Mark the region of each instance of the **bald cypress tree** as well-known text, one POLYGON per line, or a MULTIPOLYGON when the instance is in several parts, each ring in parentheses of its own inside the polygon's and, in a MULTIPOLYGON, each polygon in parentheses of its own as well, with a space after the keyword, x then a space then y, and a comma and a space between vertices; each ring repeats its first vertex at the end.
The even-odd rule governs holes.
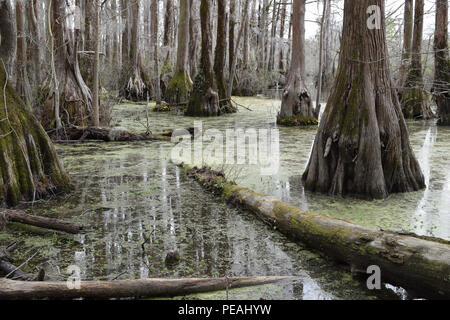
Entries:
POLYGON ((70 183, 70 179, 59 160, 55 150, 48 136, 38 121, 24 104, 22 100, 10 84, 8 74, 5 68, 5 62, 10 60, 14 53, 15 33, 10 30, 14 30, 9 0, 0 0, 0 34, 1 38, 0 49, 0 149, 0 207, 17 205, 19 201, 31 201, 58 191, 68 190, 70 183))
POLYGON ((375 198, 386 198, 390 193, 415 191, 424 187, 424 178, 410 145, 407 128, 398 99, 397 92, 392 83, 386 42, 385 9, 384 0, 344 0, 344 19, 339 66, 332 90, 316 136, 308 166, 303 176, 306 190, 340 195, 355 194, 375 198), (369 29, 367 9, 374 5, 381 9, 380 15, 375 15, 380 25, 369 29))

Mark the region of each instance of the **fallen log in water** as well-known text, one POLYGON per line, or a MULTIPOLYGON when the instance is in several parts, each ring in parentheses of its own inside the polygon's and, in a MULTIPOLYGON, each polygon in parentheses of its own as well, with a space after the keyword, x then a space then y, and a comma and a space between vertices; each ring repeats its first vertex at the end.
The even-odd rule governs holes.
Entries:
MULTIPOLYGON (((77 234, 83 231, 84 227, 80 225, 56 219, 37 216, 29 215, 22 211, 18 210, 5 210, 0 211, 1 220, 20 223, 57 231, 60 231, 72 234, 77 234)), ((2 229, 0 224, 0 230, 2 229)))
POLYGON ((242 277, 238 278, 220 278, 200 279, 196 278, 188 279, 148 279, 113 281, 81 281, 79 289, 70 289, 65 282, 36 282, 16 281, 2 278, 0 281, 0 300, 11 299, 27 300, 32 299, 75 299, 79 298, 92 299, 127 298, 159 298, 181 296, 190 294, 216 291, 261 285, 278 282, 284 280, 295 279, 292 277, 242 277))
POLYGON ((335 218, 303 211, 295 207, 266 195, 256 193, 246 188, 240 187, 226 180, 223 174, 207 168, 198 169, 185 166, 187 173, 198 181, 201 185, 209 190, 219 194, 232 203, 243 207, 255 213, 261 219, 292 239, 297 240, 318 251, 350 266, 352 271, 366 273, 368 267, 374 265, 379 266, 381 270, 381 277, 384 282, 400 286, 417 295, 425 297, 442 298, 450 298, 450 242, 445 240, 371 229, 335 218))
POLYGON ((88 127, 69 126, 71 127, 66 127, 58 131, 54 131, 49 134, 53 141, 60 143, 64 143, 64 141, 70 141, 70 143, 74 143, 76 141, 85 142, 100 141, 109 142, 113 141, 122 142, 145 141, 170 141, 170 138, 161 135, 153 134, 134 134, 121 127, 110 128, 88 127))

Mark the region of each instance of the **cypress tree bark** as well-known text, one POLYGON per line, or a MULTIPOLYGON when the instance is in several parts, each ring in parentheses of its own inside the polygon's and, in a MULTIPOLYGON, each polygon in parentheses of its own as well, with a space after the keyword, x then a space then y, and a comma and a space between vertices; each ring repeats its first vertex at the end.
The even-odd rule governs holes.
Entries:
POLYGON ((292 54, 289 73, 286 86, 283 93, 281 110, 278 116, 278 123, 281 125, 288 125, 288 126, 317 124, 318 113, 314 110, 311 97, 306 87, 304 76, 305 36, 305 10, 306 0, 294 0, 293 5, 293 27, 292 54))
POLYGON ((147 94, 151 96, 151 82, 142 65, 141 58, 139 51, 139 1, 133 1, 130 3, 131 9, 131 38, 129 44, 129 58, 128 63, 123 64, 124 69, 122 74, 126 77, 122 78, 122 83, 119 95, 129 100, 136 101, 143 101, 147 99, 147 94))
POLYGON ((401 102, 405 119, 426 120, 434 117, 429 104, 427 94, 424 89, 424 85, 422 67, 422 54, 421 52, 423 37, 424 7, 424 0, 416 0, 415 5, 414 26, 412 50, 411 64, 407 76, 404 89, 402 92, 401 102))
POLYGON ((51 128, 55 127, 60 128, 58 122, 69 124, 86 125, 89 121, 89 117, 92 105, 92 99, 91 92, 84 80, 80 72, 78 56, 78 47, 79 31, 75 30, 75 41, 70 41, 69 34, 65 24, 65 0, 51 0, 51 11, 49 16, 51 41, 54 42, 52 55, 54 60, 54 70, 52 70, 52 76, 53 80, 45 104, 44 109, 41 114, 41 122, 45 128, 51 128), (51 112, 59 109, 60 120, 56 112, 51 112))
POLYGON ((450 64, 448 50, 448 0, 436 0, 436 21, 434 45, 435 57, 435 72, 434 95, 437 104, 439 117, 438 124, 447 126, 450 125, 450 64))
MULTIPOLYGON (((399 77, 399 86, 403 86, 405 84, 408 68, 411 61, 411 54, 412 40, 414 20, 413 17, 414 16, 413 11, 413 0, 405 0, 404 15, 404 27, 403 42, 402 63, 400 68, 399 77)), ((401 92, 401 89, 398 90, 401 92)))
POLYGON ((14 38, 14 34, 9 34, 13 27, 8 0, 0 0, 0 34, 1 38, 0 53, 0 176, 0 207, 13 206, 20 201, 31 201, 59 191, 67 190, 70 185, 70 178, 59 161, 55 150, 48 136, 38 121, 25 106, 16 92, 9 83, 4 62, 10 59, 14 53, 14 38))
POLYGON ((217 42, 215 50, 214 73, 219 96, 220 99, 225 99, 227 95, 227 91, 224 74, 225 63, 226 53, 226 27, 225 23, 226 9, 226 0, 218 0, 217 26, 217 42))
POLYGON ((216 116, 220 115, 219 100, 219 95, 215 90, 211 51, 212 45, 212 37, 210 20, 211 12, 209 0, 201 0, 200 10, 202 35, 201 56, 201 64, 199 72, 195 79, 192 93, 190 97, 187 110, 185 115, 192 116, 201 116, 205 117, 212 116, 216 116))
POLYGON ((317 133, 309 163, 303 177, 306 189, 313 191, 340 195, 353 194, 374 198, 386 198, 390 193, 415 191, 425 187, 423 175, 409 143, 408 132, 398 99, 397 92, 393 87, 389 66, 385 32, 385 0, 346 0, 344 6, 344 21, 339 66, 336 79, 317 133), (381 10, 381 28, 368 29, 367 24, 367 8, 372 5, 377 5, 381 10))
POLYGON ((178 40, 177 61, 175 73, 168 85, 165 95, 168 102, 174 103, 185 102, 187 101, 192 90, 192 81, 189 72, 189 38, 189 21, 191 13, 190 8, 190 0, 180 0, 180 12, 178 30, 178 40))

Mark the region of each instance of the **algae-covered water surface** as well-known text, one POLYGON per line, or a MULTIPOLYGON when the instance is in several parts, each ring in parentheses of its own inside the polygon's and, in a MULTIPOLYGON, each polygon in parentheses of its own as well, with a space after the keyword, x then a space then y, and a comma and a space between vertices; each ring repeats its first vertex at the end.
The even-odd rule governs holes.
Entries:
MULTIPOLYGON (((92 143, 57 146, 58 152, 75 185, 75 190, 71 193, 31 204, 22 204, 23 208, 32 213, 74 221, 89 226, 90 230, 83 235, 71 236, 39 230, 29 230, 17 225, 11 225, 0 237, 1 244, 20 238, 26 240, 16 260, 24 260, 37 251, 36 256, 24 267, 25 271, 34 272, 41 268, 45 269, 48 277, 55 280, 67 280, 67 269, 71 264, 80 267, 82 279, 129 279, 147 277, 196 277, 294 275, 298 279, 278 284, 230 292, 230 298, 244 299, 399 299, 407 297, 402 289, 390 287, 377 291, 369 291, 364 282, 353 278, 348 270, 289 240, 260 221, 250 213, 233 207, 203 189, 170 160, 174 144, 170 142, 138 142, 134 143, 92 143), (177 249, 181 258, 176 265, 165 264, 166 253, 177 249)), ((195 119, 173 114, 150 114, 150 125, 153 132, 194 126, 194 120, 202 120, 203 130, 216 129, 223 132, 227 129, 248 128, 275 130, 279 160, 274 174, 261 174, 261 164, 208 164, 218 167, 239 184, 259 192, 268 194, 306 210, 343 218, 361 225, 392 230, 401 230, 450 239, 450 172, 449 151, 444 142, 450 140, 450 130, 436 127, 433 123, 409 123, 410 137, 413 148, 419 160, 427 182, 427 189, 419 192, 394 195, 383 201, 372 201, 312 194, 303 189, 301 175, 306 167, 316 128, 277 128, 274 120, 280 101, 260 98, 240 98, 239 102, 253 110, 240 109, 239 113, 219 118, 195 119)), ((137 132, 143 132, 142 123, 146 122, 144 105, 120 105, 115 107, 113 115, 116 124, 137 132)), ((225 293, 193 296, 196 299, 225 299, 225 293)), ((248 140, 245 147, 251 147, 252 141, 248 140)))

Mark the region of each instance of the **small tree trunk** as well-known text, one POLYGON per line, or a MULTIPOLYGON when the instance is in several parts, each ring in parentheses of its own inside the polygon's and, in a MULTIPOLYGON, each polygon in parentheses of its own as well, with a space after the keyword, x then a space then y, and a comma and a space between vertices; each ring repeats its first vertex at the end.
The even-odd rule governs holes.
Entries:
POLYGON ((448 50, 448 0, 436 0, 436 21, 434 45, 435 57, 435 72, 434 95, 437 104, 439 117, 438 125, 450 126, 450 64, 448 50))
MULTIPOLYGON (((41 16, 41 8, 39 7, 40 3, 36 0, 27 1, 27 9, 28 27, 31 39, 29 39, 28 44, 28 54, 31 58, 31 66, 29 70, 31 70, 32 78, 32 87, 36 88, 40 85, 45 69, 44 56, 43 52, 45 51, 42 45, 42 38, 40 24, 36 18, 41 16)), ((37 94, 33 93, 36 99, 37 94)))
POLYGON ((216 116, 220 115, 219 100, 219 94, 215 91, 211 49, 212 47, 211 17, 210 0, 201 0, 200 10, 202 35, 201 58, 201 65, 200 70, 194 81, 193 91, 190 97, 186 113, 189 116, 201 116, 205 117, 212 116, 216 116))
MULTIPOLYGON (((320 112, 320 102, 322 91, 322 87, 323 71, 322 73, 323 65, 323 54, 324 34, 325 20, 327 12, 327 0, 323 0, 323 11, 321 21, 320 29, 319 50, 319 62, 318 81, 317 90, 316 103, 316 107, 320 112)), ((317 111, 317 115, 318 117, 318 113, 317 111)))
POLYGON ((423 37, 424 7, 424 0, 416 0, 415 5, 414 31, 413 35, 412 54, 412 59, 410 68, 407 76, 404 90, 402 92, 401 102, 405 119, 426 120, 434 117, 429 104, 427 94, 424 89, 423 73, 422 68, 422 54, 421 52, 423 37))
POLYGON ((188 71, 189 61, 189 22, 191 13, 190 6, 190 0, 180 0, 180 12, 178 30, 178 42, 177 61, 175 73, 168 85, 166 92, 166 99, 168 102, 175 103, 186 102, 189 98, 190 93, 192 90, 192 81, 188 71))
POLYGON ((244 31, 245 25, 247 23, 248 19, 248 13, 249 1, 251 0, 245 0, 244 8, 243 13, 244 11, 244 17, 239 31, 237 40, 236 45, 237 46, 233 48, 233 59, 231 62, 230 72, 229 76, 228 85, 228 90, 227 99, 231 99, 234 84, 233 86, 236 71, 238 51, 244 31))
POLYGON ((159 46, 158 36, 159 30, 159 0, 152 0, 151 7, 151 28, 153 48, 154 72, 154 82, 155 100, 158 105, 161 101, 160 78, 159 58, 159 54, 158 50, 159 46))
POLYGON ((218 90, 219 98, 224 100, 227 96, 227 90, 225 80, 224 73, 226 54, 226 27, 225 23, 226 9, 226 0, 218 0, 217 26, 217 41, 215 51, 214 71, 216 83, 218 90))
POLYGON ((147 97, 147 94, 150 95, 152 85, 142 65, 139 47, 139 2, 135 1, 130 3, 132 16, 131 23, 131 36, 129 50, 129 64, 123 64, 123 76, 121 87, 119 94, 120 96, 133 101, 145 101, 147 97))
POLYGON ((305 0, 294 0, 293 7, 293 38, 292 42, 293 52, 291 60, 289 73, 286 86, 283 93, 281 110, 278 116, 278 123, 282 125, 293 126, 299 126, 304 125, 317 124, 317 115, 314 110, 311 98, 306 86, 303 75, 305 66, 303 62, 304 61, 305 39, 305 0))
MULTIPOLYGON (((413 19, 413 10, 414 6, 413 4, 413 0, 405 0, 404 15, 404 25, 402 61, 399 73, 398 86, 400 87, 404 85, 406 80, 407 71, 411 61, 411 52, 414 20, 413 19)), ((398 92, 401 93, 401 87, 398 92)))
POLYGON ((281 43, 279 53, 279 72, 283 73, 285 69, 284 60, 284 37, 285 33, 286 13, 286 8, 287 4, 283 3, 281 11, 281 18, 280 33, 280 37, 281 43))
POLYGON ((385 33, 385 7, 384 0, 360 0, 356 1, 346 0, 344 6, 344 22, 339 67, 332 91, 317 134, 308 166, 303 176, 305 188, 312 191, 343 195, 348 194, 356 194, 373 198, 386 198, 390 193, 415 191, 424 188, 424 178, 410 145, 406 124, 398 101, 397 92, 393 86, 390 72, 385 33), (381 7, 380 29, 367 27, 367 9, 371 4, 381 7))
POLYGON ((93 44, 95 55, 94 54, 93 77, 93 86, 92 90, 93 94, 93 117, 92 122, 95 127, 97 127, 100 125, 99 98, 99 17, 98 0, 93 0, 94 11, 93 30, 93 44))
POLYGON ((31 110, 31 90, 29 81, 28 77, 27 66, 27 52, 26 37, 24 15, 24 8, 22 0, 16 0, 16 14, 17 36, 17 49, 16 54, 17 60, 16 60, 18 75, 17 73, 16 90, 17 92, 26 104, 31 110))

